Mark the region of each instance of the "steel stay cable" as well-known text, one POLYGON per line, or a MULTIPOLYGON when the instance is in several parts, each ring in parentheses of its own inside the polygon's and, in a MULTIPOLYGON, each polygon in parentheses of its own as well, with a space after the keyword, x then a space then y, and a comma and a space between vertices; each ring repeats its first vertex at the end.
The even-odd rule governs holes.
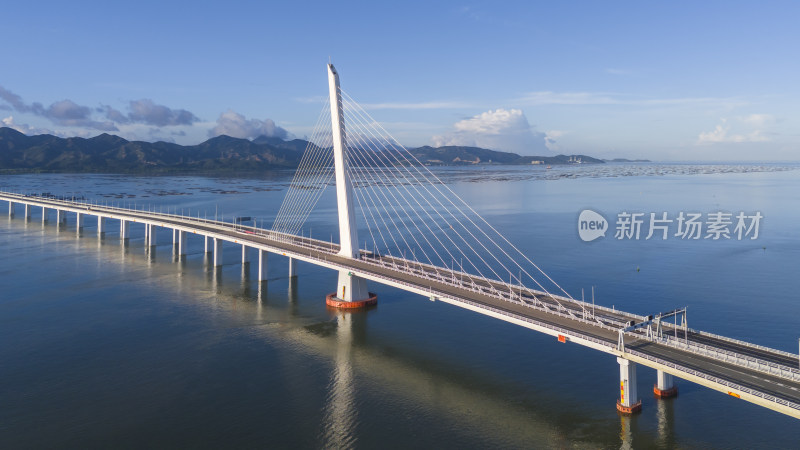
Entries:
MULTIPOLYGON (((429 246, 430 244, 434 252, 440 260, 441 261, 443 262, 441 256, 431 244, 429 240, 428 242, 427 235, 426 237, 424 233, 422 235, 425 240, 428 244, 429 246)), ((374 152, 367 150, 363 150, 362 148, 362 151, 367 152, 365 156, 372 159, 372 153, 374 153, 374 152)), ((431 233, 433 233, 431 229, 427 225, 427 223, 425 223, 426 227, 431 233)), ((410 204, 407 199, 404 198, 405 201, 411 206, 412 206, 412 210, 414 210, 413 205, 410 205, 410 204)), ((421 232, 422 231, 418 229, 420 228, 415 224, 414 224, 417 229, 421 232)), ((367 161, 363 161, 361 162, 365 162, 367 161)), ((374 169, 373 167, 373 171, 374 173, 374 169)), ((431 262, 430 260, 429 258, 429 262, 431 262)), ((383 171, 382 167, 381 170, 383 171)), ((374 163, 374 158, 373 161, 374 163)), ((395 199, 396 201, 396 196, 395 199)), ((405 208, 404 211, 405 213, 405 208)), ((427 253, 426 256, 427 258, 427 253)), ((437 272, 438 274, 438 269, 437 272)), ((360 132, 360 129, 359 130, 360 132)), ((393 196, 394 198, 394 195, 393 196)), ((417 214, 418 216, 418 213, 417 214)), ((420 218, 421 220, 421 217, 420 218)), ((413 224, 413 221, 412 222, 413 224)), ((449 251, 448 252, 449 254, 449 251)))
MULTIPOLYGON (((380 124, 372 119, 371 121, 377 125, 390 139, 389 144, 401 154, 404 152, 410 156, 417 164, 413 164, 404 155, 403 157, 408 163, 440 193, 442 192, 436 185, 443 185, 446 190, 461 203, 465 205, 477 218, 484 223, 498 236, 509 245, 569 298, 573 298, 526 256, 514 246, 470 206, 446 185, 434 174, 421 163, 417 158, 401 145, 398 143, 400 150, 391 142, 397 142, 380 124), (437 183, 431 183, 426 174, 421 171, 420 168, 424 169, 427 173, 437 181, 437 183)), ((453 203, 449 196, 442 196, 482 234, 496 247, 515 265, 529 277, 550 297, 563 308, 563 305, 534 277, 523 267, 516 261, 496 242, 463 211, 453 203)), ((369 118, 369 115, 361 106, 354 102, 346 92, 342 91, 361 114, 369 118)), ((509 273, 512 278, 516 278, 520 283, 520 288, 524 287, 529 293, 534 294, 530 289, 525 287, 520 279, 514 275, 511 271, 504 267, 509 273)), ((472 233, 467 230, 474 239, 483 245, 472 233)), ((449 207, 444 209, 449 211, 449 207)), ((499 260, 497 261, 504 266, 499 260)), ((499 276, 499 280, 503 282, 499 276)))
POLYGON ((283 231, 292 233, 300 229, 305 219, 298 219, 298 217, 305 217, 309 213, 315 203, 314 199, 318 200, 324 192, 330 180, 329 168, 330 164, 327 160, 330 159, 328 155, 331 151, 317 145, 315 149, 312 149, 315 153, 306 173, 306 179, 295 185, 294 205, 287 210, 285 222, 283 224, 283 231))
POLYGON ((324 137, 324 126, 320 125, 313 136, 308 149, 308 158, 303 158, 306 160, 306 164, 296 182, 292 183, 290 190, 291 195, 287 195, 288 200, 282 223, 280 223, 282 231, 287 231, 295 228, 292 224, 293 217, 297 215, 297 211, 308 207, 309 202, 304 200, 309 196, 308 190, 303 187, 308 186, 312 191, 317 183, 318 185, 320 177, 325 177, 324 168, 321 172, 318 167, 321 166, 320 161, 324 162, 325 154, 325 149, 319 145, 319 141, 324 137))
MULTIPOLYGON (((372 194, 370 189, 360 189, 354 187, 354 191, 364 199, 364 203, 368 204, 366 196, 369 196, 373 207, 362 209, 362 214, 366 214, 366 211, 369 211, 375 223, 375 227, 382 239, 389 255, 391 255, 391 246, 386 241, 381 228, 375 219, 375 214, 374 210, 377 209, 375 202, 372 198, 372 194)), ((379 217, 383 223, 384 228, 389 235, 390 239, 394 242, 395 248, 399 249, 399 245, 396 240, 384 218, 380 213, 380 211, 377 211, 379 217)), ((365 222, 369 225, 369 220, 365 217, 365 222)), ((361 170, 357 168, 353 170, 359 170, 359 174, 361 170)))
MULTIPOLYGON (((319 151, 318 146, 314 141, 318 134, 321 130, 320 121, 314 131, 302 159, 301 164, 292 182, 273 226, 273 230, 284 231, 291 227, 292 216, 297 208, 297 204, 303 204, 302 199, 304 192, 299 187, 305 185, 309 182, 310 177, 310 173, 316 165, 321 152, 319 151)), ((324 115, 324 109, 321 117, 324 115)))
MULTIPOLYGON (((365 156, 371 160, 371 171, 377 176, 376 167, 381 171, 383 175, 381 178, 382 181, 387 180, 393 180, 397 178, 389 173, 387 177, 386 170, 380 162, 375 160, 376 151, 364 150, 362 148, 362 156, 365 156)), ((397 188, 397 183, 392 183, 391 187, 397 190, 397 192, 403 199, 411 208, 415 213, 420 220, 423 220, 419 213, 402 193, 397 188)), ((446 266, 445 262, 439 253, 436 249, 430 242, 423 233, 423 236, 430 246, 431 245, 432 249, 442 263, 446 266)), ((453 256, 442 242, 437 238, 437 240, 442 247, 446 250, 449 256, 453 256)), ((431 232, 436 237, 434 233, 427 224, 424 220, 423 223, 430 233, 431 232)), ((415 227, 418 229, 420 228, 414 222, 415 227)), ((359 135, 364 136, 364 132, 359 135)), ((361 131, 360 126, 357 130, 361 131)), ((365 141, 362 136, 362 142, 365 141)), ((368 162, 364 161, 362 158, 362 162, 368 162)), ((394 195, 392 195, 395 199, 394 195)), ((412 222, 413 224, 413 217, 412 222)), ((364 165, 370 165, 369 164, 364 165)), ((404 210, 405 213, 405 207, 404 210)), ((438 268, 437 271, 438 274, 438 268)))
MULTIPOLYGON (((359 210, 362 214, 363 218, 373 242, 373 253, 377 255, 377 247, 375 237, 373 233, 371 224, 367 217, 367 209, 362 200, 363 194, 359 193, 360 189, 358 189, 354 186, 353 192, 354 192, 357 202, 359 206, 359 210)), ((367 247, 365 243, 364 251, 367 251, 367 247)))
MULTIPOLYGON (((281 231, 289 231, 298 227, 294 226, 298 220, 294 219, 305 209, 309 208, 309 203, 308 199, 318 186, 321 178, 325 179, 325 172, 324 168, 320 171, 320 167, 324 167, 326 153, 325 149, 320 143, 324 144, 325 131, 324 126, 324 120, 319 123, 312 136, 308 150, 308 158, 304 158, 306 163, 297 182, 293 182, 289 199, 285 213, 284 220, 281 224, 281 231)), ((326 118, 325 111, 329 108, 323 108, 322 119, 326 118)), ((323 190, 328 185, 323 185, 323 190)))
MULTIPOLYGON (((490 270, 495 276, 499 281, 501 278, 490 264, 482 257, 480 253, 475 250, 469 242, 464 237, 460 235, 455 228, 450 225, 450 226, 453 231, 476 255, 480 259, 484 266, 490 270)), ((430 192, 424 184, 420 183, 418 179, 408 170, 409 174, 415 179, 416 183, 408 183, 419 193, 417 186, 421 187, 432 197, 437 200, 437 203, 444 207, 444 205, 437 199, 435 195, 430 192)), ((466 226, 461 223, 457 217, 456 217, 448 210, 449 214, 458 222, 460 226, 464 228, 467 233, 480 245, 490 254, 489 250, 478 240, 466 226)), ((461 253, 479 274, 480 277, 486 278, 481 271, 470 257, 468 256, 457 246, 457 247, 461 253)), ((426 196, 421 196, 427 201, 429 206, 435 211, 436 211, 440 218, 447 223, 447 220, 442 217, 437 208, 428 201, 426 196)), ((402 168, 406 168, 402 163, 389 149, 384 146, 387 154, 392 155, 402 168)), ((504 269, 508 270, 501 261, 499 261, 497 257, 493 255, 493 257, 504 269)), ((412 197, 415 198, 419 197, 412 194, 412 197)), ((408 180, 408 178, 404 176, 405 179, 408 180)), ((449 236, 445 231, 445 235, 449 236)), ((429 217, 433 218, 429 214, 429 217)), ((443 261, 446 264, 447 263, 443 261)))
MULTIPOLYGON (((430 215, 426 208, 425 208, 419 203, 418 198, 421 197, 427 202, 429 207, 435 211, 436 209, 424 196, 416 195, 410 192, 407 186, 410 185, 414 188, 417 193, 420 194, 419 190, 417 189, 415 184, 419 183, 413 183, 409 181, 407 176, 403 175, 402 170, 397 170, 403 177, 407 183, 398 183, 392 185, 404 199, 411 207, 416 213, 418 218, 426 224, 426 226, 436 238, 439 243, 447 252, 450 257, 454 260, 455 256, 450 252, 448 246, 445 245, 427 225, 427 223, 419 215, 417 209, 413 207, 407 199, 405 195, 402 194, 397 187, 398 184, 403 187, 412 199, 416 202, 419 207, 423 209, 423 212, 427 215, 430 220, 434 222, 448 239, 460 252, 463 257, 467 258, 468 262, 474 267, 476 271, 478 271, 480 276, 483 277, 483 275, 478 267, 472 262, 471 258, 466 255, 460 248, 461 247, 455 244, 455 243, 446 231, 442 229, 438 221, 436 221, 434 217, 430 215)), ((475 252, 478 257, 482 259, 482 258, 470 245, 466 240, 462 238, 462 242, 463 241, 475 252)), ((444 266, 447 266, 446 261, 443 260, 439 254, 440 260, 444 266)), ((379 141, 377 137, 376 138, 373 133, 373 142, 379 141)), ((356 117, 355 119, 359 125, 362 125, 360 120, 356 117)), ((380 164, 375 164, 380 167, 385 174, 385 171, 380 164)), ((398 177, 391 175, 392 180, 398 177)), ((444 218, 439 214, 440 219, 444 220, 444 218)), ((388 150, 384 144, 384 150, 388 150)), ((374 154, 378 152, 372 152, 369 154, 374 154)), ((451 272, 453 271, 451 268, 451 272)))
MULTIPOLYGON (((501 248, 501 250, 510 261, 516 265, 523 271, 524 270, 525 274, 531 278, 544 292, 547 296, 554 297, 549 293, 546 288, 545 288, 533 277, 523 268, 515 261, 501 248)), ((486 232, 479 227, 468 216, 462 211, 456 207, 456 210, 461 214, 465 216, 477 230, 481 232, 482 234, 486 235, 486 232)), ((536 296, 537 294, 529 288, 528 288, 523 285, 522 286, 521 280, 517 279, 520 281, 520 285, 518 286, 521 290, 524 287, 526 291, 529 295, 533 296, 534 300, 539 301, 537 297, 536 296)), ((458 217, 454 217, 465 230, 470 234, 473 239, 476 239, 477 242, 488 251, 483 245, 480 240, 479 240, 473 235, 471 231, 462 224, 460 222, 457 218, 458 217)), ((407 159, 408 158, 402 157, 409 163, 408 165, 415 168, 420 174, 424 178, 431 184, 435 184, 430 182, 427 178, 425 174, 420 171, 418 167, 417 167, 407 159)), ((497 262, 501 264, 511 276, 513 276, 511 273, 497 257, 497 256, 493 255, 493 256, 497 262)), ((430 173, 439 183, 437 184, 443 184, 439 179, 428 170, 426 169, 428 173, 430 173)), ((493 244, 497 247, 499 247, 499 245, 491 239, 491 238, 487 236, 492 243, 493 244)), ((497 279, 500 279, 499 275, 487 264, 492 271, 494 272, 497 279)), ((562 308, 563 308, 563 306, 557 299, 553 298, 558 305, 562 308)), ((450 199, 445 196, 444 196, 446 200, 448 200, 455 208, 455 206, 450 199)), ((445 205, 441 205, 450 213, 451 217, 453 215, 445 205)), ((463 200, 458 197, 457 195, 453 193, 459 201, 460 200, 463 204, 463 200)), ((431 192, 425 187, 424 183, 422 186, 426 191, 427 192, 431 192)), ((403 165, 401 161, 395 157, 395 159, 402 164, 400 165, 405 167, 405 165, 403 165)), ((363 111, 363 108, 356 104, 354 105, 363 111)), ((395 145, 390 143, 391 146, 396 149, 395 145)), ((442 195, 441 191, 437 188, 437 192, 438 192, 442 195)), ((509 286, 509 290, 511 288, 511 284, 510 283, 506 285, 509 286)), ((418 162, 417 163, 421 165, 418 160, 417 161, 415 157, 414 159, 418 162)), ((372 118, 372 122, 377 124, 377 122, 375 122, 372 118)), ((437 202, 441 204, 441 203, 437 198, 437 202)), ((397 141, 392 138, 391 139, 396 142, 397 141)), ((477 214, 473 209, 473 213, 477 214)), ((502 281, 501 281, 501 283, 506 283, 502 281)), ((407 150, 403 149, 404 150, 407 152, 407 150)), ((452 229, 455 231, 455 228, 452 229)), ((516 278, 518 277, 514 277, 512 278, 516 278)), ((522 300, 520 297, 520 301, 522 300)), ((414 178, 416 179, 415 175, 414 178)), ((345 95, 347 95, 346 92, 345 95)), ((380 126, 379 123, 378 126, 380 126)), ((435 195, 434 198, 436 198, 435 195)), ((364 115, 363 113, 362 116, 364 115)), ((368 118, 368 113, 367 116, 368 118)), ((413 172, 412 175, 413 177, 413 172)))
POLYGON ((301 180, 305 175, 305 168, 309 163, 309 161, 312 157, 310 152, 313 152, 314 141, 317 134, 321 129, 321 125, 325 116, 325 112, 327 104, 324 102, 316 123, 312 131, 312 135, 307 145, 298 168, 293 177, 275 220, 273 224, 273 229, 276 229, 276 224, 281 224, 284 219, 283 213, 289 206, 293 202, 295 193, 292 188, 297 185, 297 181, 301 180))
MULTIPOLYGON (((479 276, 486 278, 478 267, 474 263, 469 256, 465 254, 461 248, 454 242, 450 236, 445 230, 441 229, 441 226, 429 212, 416 200, 421 197, 426 201, 426 202, 430 208, 435 211, 441 220, 447 223, 447 220, 439 213, 437 208, 433 204, 428 201, 426 196, 418 195, 415 196, 414 194, 408 191, 407 185, 412 186, 417 193, 417 194, 421 194, 417 188, 420 184, 418 179, 411 174, 412 177, 414 177, 415 182, 409 181, 407 176, 403 174, 401 170, 397 171, 402 175, 406 182, 407 183, 399 183, 404 188, 423 210, 428 217, 437 224, 437 225, 443 233, 443 234, 459 251, 463 257, 467 258, 468 262, 472 265, 475 270, 479 272, 479 276)), ((453 231, 482 261, 491 271, 491 267, 471 245, 455 228, 448 224, 453 231)), ((385 154, 391 154, 388 148, 383 144, 385 154)), ((430 194, 431 194, 429 190, 424 186, 420 186, 430 194)), ((373 141, 377 139, 373 132, 373 141)), ((442 246, 445 245, 437 238, 442 246)), ((395 160, 401 163, 398 159, 395 156, 395 160)), ((495 272, 494 273, 499 279, 499 275, 495 272)), ((437 198, 437 202, 441 205, 441 203, 437 198)), ((442 261, 446 267, 446 261, 442 261)), ((453 256, 451 253, 450 255, 452 258, 453 256)), ((389 162, 387 157, 387 162, 389 162)), ((401 168, 403 165, 401 164, 401 168)))
MULTIPOLYGON (((402 215, 398 214, 396 209, 395 204, 391 203, 383 189, 377 189, 378 193, 384 197, 389 204, 389 205, 395 213, 394 217, 402 218, 402 215)), ((416 236, 412 233, 410 236, 423 253, 426 259, 430 262, 431 260, 425 251, 425 248, 417 241, 416 236)), ((405 238, 405 235, 397 224, 392 220, 392 216, 390 215, 390 219, 397 229, 400 236, 404 243, 409 247, 408 242, 405 238)), ((417 228, 421 235, 425 238, 425 237, 421 230, 417 226, 417 228)), ((356 143, 360 142, 356 133, 356 143)), ((361 149, 357 145, 351 148, 361 149)), ((385 211, 385 206, 381 200, 381 203, 385 211)), ((352 154, 348 151, 348 155, 352 154)), ((364 165, 365 167, 369 167, 368 165, 364 165)), ((401 222, 404 226, 405 226, 405 223, 401 222)), ((388 210, 386 215, 389 215, 388 210)), ((360 155, 359 152, 355 154, 360 155)), ((369 177, 365 177, 366 180, 369 177)), ((378 198, 380 202, 380 197, 378 197, 378 198)), ((395 203, 397 200, 395 197, 395 203)), ((402 203, 400 206, 402 207, 402 203)))

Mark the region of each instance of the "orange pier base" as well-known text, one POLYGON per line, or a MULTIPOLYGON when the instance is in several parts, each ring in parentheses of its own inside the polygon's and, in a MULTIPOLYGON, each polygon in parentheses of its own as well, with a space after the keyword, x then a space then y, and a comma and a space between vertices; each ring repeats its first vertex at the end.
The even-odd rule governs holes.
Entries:
POLYGON ((658 388, 658 386, 654 384, 653 390, 655 397, 660 398, 668 398, 677 396, 678 392, 677 386, 673 386, 672 388, 662 390, 658 388))
POLYGON ((336 297, 336 293, 332 293, 326 296, 326 304, 331 307, 335 308, 348 309, 355 309, 362 308, 378 304, 377 303, 377 295, 370 292, 368 298, 364 300, 356 301, 350 301, 350 302, 341 300, 336 297))
POLYGON ((618 412, 625 414, 632 414, 637 413, 641 411, 642 405, 641 401, 638 402, 628 407, 624 406, 617 400, 616 404, 618 412))

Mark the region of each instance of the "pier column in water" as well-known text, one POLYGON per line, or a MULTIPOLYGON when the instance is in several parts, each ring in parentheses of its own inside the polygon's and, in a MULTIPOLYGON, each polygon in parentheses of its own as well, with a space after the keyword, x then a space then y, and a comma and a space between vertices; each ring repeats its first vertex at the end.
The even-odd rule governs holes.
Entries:
POLYGON ((366 280, 353 274, 348 270, 340 270, 338 278, 337 292, 330 294, 326 297, 326 304, 333 307, 340 308, 360 308, 373 305, 377 303, 377 296, 367 291, 366 280))
POLYGON ((98 216, 97 219, 97 226, 98 236, 101 236, 105 234, 105 218, 102 216, 98 216))
POLYGON ((665 373, 661 370, 657 370, 657 384, 654 385, 654 396, 661 398, 667 398, 672 397, 677 395, 677 388, 674 384, 674 377, 670 374, 665 373))
POLYGON ((27 204, 25 204, 24 207, 24 214, 25 220, 29 220, 31 219, 32 211, 31 212, 32 208, 31 205, 27 204))
POLYGON ((9 207, 8 211, 9 213, 9 217, 13 217, 14 215, 15 209, 15 205, 13 202, 9 201, 8 205, 9 207))
POLYGON ((260 248, 258 251, 259 258, 258 281, 263 281, 267 279, 267 258, 268 252, 260 248))
POLYGON ((59 227, 62 223, 66 223, 66 212, 61 210, 56 209, 56 222, 59 227))
POLYGON ((186 256, 186 232, 181 230, 177 230, 178 250, 178 254, 181 258, 186 256))
POLYGON ((149 246, 156 246, 157 241, 156 240, 156 226, 152 224, 148 224, 150 225, 146 225, 147 229, 147 242, 149 246))
POLYGON ((76 213, 76 230, 79 232, 81 230, 82 226, 82 214, 80 213, 76 213))
POLYGON ((289 262, 288 266, 289 276, 290 278, 298 276, 296 274, 296 262, 293 257, 289 257, 289 262))
POLYGON ((208 236, 204 236, 204 245, 205 243, 204 251, 206 254, 210 252, 210 245, 209 247, 210 239, 212 239, 208 236))
POLYGON ((248 248, 247 247, 245 244, 242 244, 242 265, 249 264, 248 248))
POLYGON ((48 209, 47 208, 43 206, 42 209, 42 222, 43 224, 47 222, 48 209))
POLYGON ((120 239, 125 240, 129 239, 129 222, 121 218, 120 223, 120 239))
POLYGON ((641 411, 641 401, 638 397, 637 388, 636 367, 636 363, 623 358, 617 357, 620 368, 620 397, 616 404, 618 411, 624 414, 631 414, 641 411))
POLYGON ((218 267, 222 265, 222 239, 213 238, 213 263, 214 267, 218 267))

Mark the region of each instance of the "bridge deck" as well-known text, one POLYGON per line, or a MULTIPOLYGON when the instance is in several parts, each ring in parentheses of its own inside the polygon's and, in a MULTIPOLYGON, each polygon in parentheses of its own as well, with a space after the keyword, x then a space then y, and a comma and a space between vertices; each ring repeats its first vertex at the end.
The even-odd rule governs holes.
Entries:
MULTIPOLYGON (((677 338, 650 340, 640 330, 626 334, 624 352, 617 349, 618 329, 630 320, 641 320, 643 316, 601 307, 593 313, 586 303, 538 291, 524 290, 517 293, 514 287, 498 281, 482 279, 463 284, 458 279, 460 273, 388 256, 364 255, 358 260, 337 256, 338 248, 336 244, 294 236, 279 235, 268 231, 227 223, 160 213, 125 209, 0 192, 0 200, 157 225, 221 239, 290 256, 334 269, 347 270, 366 278, 460 306, 553 335, 563 335, 573 342, 633 360, 640 363, 742 398, 784 413, 800 418, 800 371, 796 369, 798 360, 796 355, 690 329, 686 345, 683 329, 678 329, 677 338)), ((674 336, 675 330, 671 329, 666 333, 674 336)))

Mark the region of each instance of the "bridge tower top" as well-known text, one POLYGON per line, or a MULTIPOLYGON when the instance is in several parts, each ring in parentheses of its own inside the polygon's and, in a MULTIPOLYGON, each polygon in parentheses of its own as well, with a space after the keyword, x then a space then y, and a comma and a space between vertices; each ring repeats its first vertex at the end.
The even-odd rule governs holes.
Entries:
POLYGON ((346 155, 347 150, 342 98, 338 74, 332 64, 328 64, 328 72, 334 158, 335 174, 338 209, 338 217, 341 249, 339 255, 355 259, 358 255, 358 241, 353 198, 352 186, 347 165, 348 161, 346 155))

